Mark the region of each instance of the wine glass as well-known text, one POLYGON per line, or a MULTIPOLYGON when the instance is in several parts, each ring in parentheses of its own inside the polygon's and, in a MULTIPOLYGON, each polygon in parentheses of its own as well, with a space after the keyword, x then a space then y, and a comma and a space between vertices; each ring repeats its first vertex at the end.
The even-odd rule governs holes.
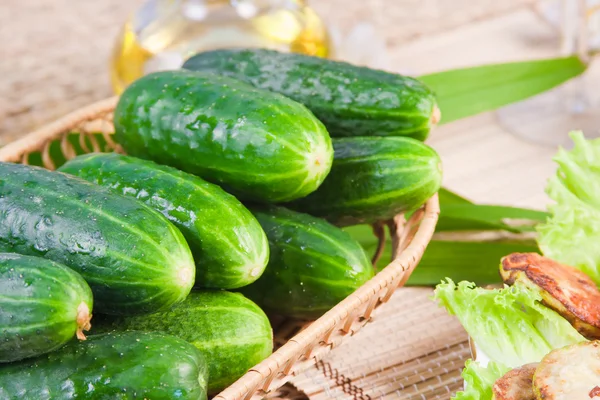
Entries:
POLYGON ((600 46, 600 0, 556 0, 551 2, 545 1, 538 3, 538 9, 546 20, 559 28, 561 35, 561 43, 559 51, 562 55, 577 55, 587 66, 587 70, 581 75, 556 88, 521 102, 499 109, 497 115, 501 126, 519 138, 542 145, 554 147, 560 145, 568 148, 570 144, 568 132, 574 130, 583 130, 588 138, 600 136, 600 92, 597 88, 600 84, 600 63, 594 61, 594 53, 600 46))

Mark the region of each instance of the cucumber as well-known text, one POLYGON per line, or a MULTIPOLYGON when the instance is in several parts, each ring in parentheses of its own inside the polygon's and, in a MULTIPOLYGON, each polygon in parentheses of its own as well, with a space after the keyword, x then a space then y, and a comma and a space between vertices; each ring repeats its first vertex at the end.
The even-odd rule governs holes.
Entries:
POLYGON ((241 80, 258 88, 280 93, 307 106, 325 125, 332 137, 365 136, 407 136, 422 140, 426 138, 432 126, 438 122, 440 115, 433 92, 421 82, 413 78, 317 57, 262 49, 224 49, 201 53, 184 62, 183 68, 218 74, 241 80))
POLYGON ((116 139, 130 155, 148 159, 192 173, 219 185, 246 200, 265 201, 286 201, 302 197, 315 190, 329 172, 333 155, 330 138, 323 124, 304 106, 278 94, 257 89, 236 80, 204 73, 187 71, 162 71, 140 78, 127 88, 119 100, 114 116, 116 139))
POLYGON ((207 398, 206 390, 207 372, 205 359, 195 347, 175 337, 156 333, 129 332, 116 334, 92 335, 86 341, 70 343, 59 350, 34 359, 4 365, 0 367, 0 399, 68 400, 72 399, 107 399, 198 400, 207 398))
POLYGON ((136 198, 161 213, 181 231, 188 242, 196 263, 196 287, 232 289, 241 287, 253 282, 262 274, 268 260, 268 242, 260 225, 252 215, 237 199, 220 188, 197 177, 166 166, 162 166, 153 162, 114 153, 94 153, 77 157, 65 164, 58 170, 75 175, 97 184, 114 189, 117 193, 136 198))
POLYGON ((0 253, 0 362, 10 362, 43 354, 61 347, 75 336, 85 340, 83 330, 89 330, 93 302, 90 288, 80 275, 63 265, 41 258, 8 253, 0 253))
POLYGON ((307 319, 317 318, 352 293, 374 275, 374 270, 361 246, 347 233, 321 219, 279 207, 272 206, 251 209, 268 236, 270 248, 270 259, 264 274, 254 283, 240 290, 262 307, 265 311, 296 318, 307 319))
POLYGON ((101 316, 94 324, 94 332, 122 331, 132 329, 164 332, 178 337, 195 345, 206 356, 209 372, 209 393, 215 393, 230 385, 254 366, 270 355, 273 347, 273 336, 269 321, 262 310, 255 304, 238 293, 232 293, 224 291, 193 291, 184 302, 175 306, 171 310, 146 316, 124 317, 101 316))
POLYGON ((138 201, 115 194, 111 191, 73 176, 36 167, 0 162, 0 252, 10 252, 38 256, 61 263, 80 273, 90 286, 93 292, 96 312, 114 314, 134 314, 158 311, 184 299, 194 285, 195 267, 189 248, 182 235, 165 217, 138 201))
POLYGON ((414 139, 398 137, 364 137, 334 139, 335 158, 332 169, 327 179, 317 191, 304 198, 288 204, 290 208, 324 218, 339 226, 346 226, 388 219, 399 213, 416 209, 439 190, 442 178, 441 163, 439 156, 432 148, 414 139))

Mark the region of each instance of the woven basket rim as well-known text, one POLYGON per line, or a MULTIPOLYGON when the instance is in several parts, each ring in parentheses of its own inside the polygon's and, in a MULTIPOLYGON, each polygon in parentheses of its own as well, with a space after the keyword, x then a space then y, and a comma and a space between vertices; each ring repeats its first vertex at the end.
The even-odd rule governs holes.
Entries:
MULTIPOLYGON (((439 203, 437 193, 419 210, 406 223, 402 214, 387 223, 393 238, 393 260, 370 280, 307 327, 274 352, 271 356, 251 369, 237 381, 214 398, 224 400, 259 398, 269 390, 280 386, 288 380, 290 375, 302 370, 313 364, 340 342, 346 336, 354 333, 369 321, 373 310, 388 300, 396 288, 403 286, 420 260, 434 232, 439 213, 439 203)), ((118 97, 112 97, 79 109, 54 122, 32 132, 0 149, 0 162, 27 162, 30 153, 41 151, 45 167, 54 166, 48 155, 50 142, 61 139, 61 150, 68 159, 74 155, 66 139, 67 135, 73 132, 79 132, 82 136, 93 132, 86 132, 85 124, 99 120, 112 126, 110 117, 118 101, 118 97)), ((114 150, 119 147, 109 138, 110 133, 102 131, 114 150)))

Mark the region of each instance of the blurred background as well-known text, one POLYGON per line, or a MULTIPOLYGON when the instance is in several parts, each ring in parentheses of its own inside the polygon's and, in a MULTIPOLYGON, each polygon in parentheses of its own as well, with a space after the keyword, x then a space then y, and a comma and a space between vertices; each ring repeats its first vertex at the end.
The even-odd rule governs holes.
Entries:
MULTIPOLYGON (((207 24, 236 26, 231 13, 217 21, 215 10, 229 5, 229 1, 188 1, 179 19, 165 11, 173 1, 109 0, 98 1, 40 0, 2 0, 0 11, 0 145, 70 111, 113 94, 109 63, 120 45, 130 58, 120 61, 120 73, 126 77, 134 76, 141 60, 147 61, 170 40, 169 35, 197 36, 207 46, 218 46, 215 35, 223 40, 266 43, 268 35, 275 36, 279 46, 284 48, 288 44, 295 50, 315 51, 321 55, 327 55, 330 38, 337 41, 343 56, 359 61, 365 57, 379 67, 410 73, 420 73, 506 58, 522 58, 523 54, 506 52, 512 40, 535 43, 535 47, 553 48, 552 36, 542 20, 537 21, 531 9, 535 3, 531 0, 492 0, 464 1, 464 6, 448 0, 321 0, 309 2, 310 11, 302 10, 301 2, 292 0, 247 1, 232 1, 242 10, 240 14, 258 12, 244 5, 250 3, 294 11, 272 15, 261 22, 262 35, 251 35, 242 27, 217 32, 213 30, 195 31, 188 26, 186 32, 173 28, 184 19, 205 29, 207 24), (473 35, 484 21, 488 31, 504 32, 502 41, 493 41, 493 48, 481 34, 473 35), (457 35, 475 39, 462 43, 460 54, 454 47, 457 35), (541 25, 537 28, 528 26, 533 21, 541 25), (143 33, 136 39, 133 29, 143 33), (201 3, 209 4, 204 10, 197 5, 201 3), (291 43, 298 34, 303 36, 295 43, 291 43), (323 28, 330 33, 323 37, 323 28)), ((172 61, 168 54, 157 63, 172 61)))

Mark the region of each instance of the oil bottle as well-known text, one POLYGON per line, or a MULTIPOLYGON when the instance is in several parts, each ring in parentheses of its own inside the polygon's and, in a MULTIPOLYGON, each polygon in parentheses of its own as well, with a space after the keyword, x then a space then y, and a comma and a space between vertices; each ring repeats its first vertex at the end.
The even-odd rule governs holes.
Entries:
POLYGON ((308 6, 304 0, 147 0, 124 25, 115 45, 111 61, 111 79, 114 91, 119 94, 130 83, 143 75, 158 70, 179 68, 187 58, 199 52, 218 48, 245 47, 259 47, 325 57, 331 53, 330 42, 326 26, 313 9, 308 6))

